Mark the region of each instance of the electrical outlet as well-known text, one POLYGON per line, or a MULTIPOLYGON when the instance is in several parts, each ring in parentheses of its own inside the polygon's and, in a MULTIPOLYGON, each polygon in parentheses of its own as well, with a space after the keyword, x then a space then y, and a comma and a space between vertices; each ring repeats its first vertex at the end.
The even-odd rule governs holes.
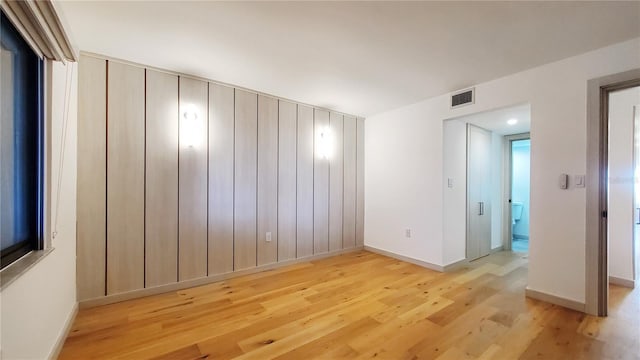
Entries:
POLYGON ((411 229, 405 229, 405 237, 407 238, 411 238, 411 229))
POLYGON ((266 232, 266 242, 271 242, 272 240, 271 232, 266 232))

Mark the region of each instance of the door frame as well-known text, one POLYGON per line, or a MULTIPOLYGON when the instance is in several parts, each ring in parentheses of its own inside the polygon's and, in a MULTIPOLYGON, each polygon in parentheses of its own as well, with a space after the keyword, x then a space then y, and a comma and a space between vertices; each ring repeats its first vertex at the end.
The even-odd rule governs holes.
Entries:
POLYGON ((507 214, 506 219, 503 215, 503 219, 505 219, 503 233, 506 234, 506 239, 503 239, 503 246, 505 251, 512 251, 512 240, 513 236, 512 231, 512 218, 511 209, 513 181, 512 174, 513 165, 512 150, 512 143, 515 141, 531 139, 530 132, 523 133, 510 135, 505 135, 503 144, 505 147, 505 153, 506 161, 504 162, 505 166, 505 192, 503 195, 503 201, 504 205, 503 210, 503 214, 507 214))
POLYGON ((638 163, 640 160, 640 136, 638 136, 640 132, 640 105, 634 105, 633 110, 633 153, 632 158, 634 179, 633 183, 632 206, 633 221, 632 224, 632 270, 634 285, 638 282, 638 268, 637 259, 638 261, 637 236, 636 228, 640 223, 640 211, 637 211, 638 201, 636 197, 638 186, 636 183, 636 173, 640 167, 638 163))
POLYGON ((609 93, 618 90, 640 86, 640 69, 634 69, 628 71, 603 77, 592 79, 587 82, 587 151, 586 184, 585 251, 585 312, 592 315, 601 316, 606 316, 608 309, 608 246, 607 231, 608 173, 608 128, 609 124, 608 113, 609 93))

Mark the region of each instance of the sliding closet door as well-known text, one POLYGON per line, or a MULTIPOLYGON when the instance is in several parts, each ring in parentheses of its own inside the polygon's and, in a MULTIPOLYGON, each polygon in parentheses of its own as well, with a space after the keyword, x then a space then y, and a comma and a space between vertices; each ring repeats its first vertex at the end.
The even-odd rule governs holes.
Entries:
POLYGON ((344 172, 343 223, 343 234, 344 248, 351 248, 355 247, 356 229, 356 163, 356 118, 347 116, 344 116, 344 172))
POLYGON ((357 203, 356 222, 356 246, 364 246, 364 167, 365 160, 364 157, 364 118, 358 118, 356 127, 357 135, 357 195, 356 199, 357 203))
POLYGON ((329 221, 328 216, 329 186, 329 158, 331 149, 330 146, 329 111, 314 109, 314 139, 315 143, 314 166, 314 241, 314 254, 318 254, 327 252, 329 247, 328 242, 328 225, 329 221))
POLYGON ((262 265, 277 262, 278 258, 278 233, 277 229, 278 225, 277 211, 278 207, 278 100, 274 98, 260 95, 258 99, 258 176, 257 189, 258 193, 257 204, 258 213, 257 222, 257 265, 262 265))
POLYGON ((78 75, 78 91, 82 101, 78 101, 77 156, 77 291, 78 300, 83 300, 105 296, 106 208, 106 111, 106 61, 82 55, 79 66, 78 75))
POLYGON ((235 221, 234 230, 235 235, 234 244, 234 270, 240 270, 256 266, 256 246, 257 206, 256 202, 257 192, 257 94, 235 89, 235 119, 236 123, 235 138, 235 190, 234 194, 235 202, 234 217, 235 221))
POLYGON ((108 113, 107 162, 107 295, 144 288, 144 194, 145 158, 145 69, 115 62, 108 62, 108 113))
POLYGON ((208 129, 208 83, 202 81, 181 77, 179 81, 180 141, 179 158, 179 280, 182 281, 207 276, 207 189, 208 143, 207 139, 208 129))
POLYGON ((343 116, 332 112, 330 116, 331 153, 329 159, 329 175, 330 179, 329 188, 329 251, 335 251, 343 248, 343 185, 344 163, 343 158, 344 154, 343 141, 343 116))
POLYGON ((234 88, 209 83, 209 90, 209 211, 209 275, 233 272, 233 244, 234 180, 234 88))
POLYGON ((297 126, 297 108, 296 104, 280 100, 279 105, 278 168, 278 261, 282 261, 296 258, 296 168, 297 148, 296 150, 297 126))
POLYGON ((177 282, 178 234, 178 129, 179 125, 178 106, 178 80, 177 76, 147 69, 146 80, 146 179, 145 202, 145 286, 150 287, 177 282))
POLYGON ((297 153, 297 258, 313 255, 313 248, 314 196, 314 138, 313 109, 303 105, 298 105, 297 136, 298 136, 297 153))

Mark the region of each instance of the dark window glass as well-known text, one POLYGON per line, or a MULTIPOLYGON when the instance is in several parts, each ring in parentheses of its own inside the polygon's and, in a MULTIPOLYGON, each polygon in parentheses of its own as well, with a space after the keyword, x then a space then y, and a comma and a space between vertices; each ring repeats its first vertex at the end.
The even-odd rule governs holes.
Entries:
POLYGON ((0 240, 1 250, 0 268, 3 268, 30 251, 42 247, 43 220, 42 206, 43 180, 42 175, 43 149, 43 61, 36 55, 4 14, 1 13, 0 68, 0 240))

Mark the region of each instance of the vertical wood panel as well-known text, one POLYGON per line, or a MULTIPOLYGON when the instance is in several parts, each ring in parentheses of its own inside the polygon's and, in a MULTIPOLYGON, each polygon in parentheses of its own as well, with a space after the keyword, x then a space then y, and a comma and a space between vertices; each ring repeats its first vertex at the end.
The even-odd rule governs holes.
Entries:
POLYGON ((234 88, 209 83, 209 106, 210 110, 209 125, 209 257, 209 275, 233 272, 233 246, 234 172, 234 88))
POLYGON ((329 220, 328 214, 329 190, 329 159, 321 153, 328 150, 330 145, 322 144, 328 142, 329 120, 329 111, 314 109, 314 139, 315 143, 314 166, 314 239, 314 254, 324 253, 328 251, 329 245, 328 246, 329 220))
POLYGON ((344 185, 343 230, 344 248, 351 248, 355 247, 356 229, 356 208, 357 160, 357 142, 356 119, 355 117, 344 116, 344 185))
POLYGON ((278 261, 282 261, 296 258, 296 192, 297 186, 296 182, 297 136, 297 108, 296 104, 284 101, 279 101, 279 112, 278 165, 278 261))
POLYGON ((107 294, 114 294, 144 288, 144 207, 145 117, 145 69, 110 61, 108 65, 108 126, 107 149, 107 294))
POLYGON ((202 81, 181 77, 179 81, 180 133, 179 165, 179 280, 182 281, 207 276, 207 271, 207 191, 208 143, 207 139, 208 115, 208 83, 202 81), (183 114, 188 111, 196 111, 196 119, 186 120, 183 114), (193 139, 186 136, 193 135, 193 139))
POLYGON ((364 246, 364 185, 365 187, 364 179, 364 168, 365 164, 364 153, 364 118, 357 118, 357 202, 356 225, 356 246, 364 246))
POLYGON ((313 185, 314 179, 313 175, 314 169, 314 140, 313 109, 303 105, 298 105, 297 134, 298 137, 297 142, 297 258, 313 255, 313 212, 314 190, 313 185))
POLYGON ((257 95, 252 93, 236 89, 235 94, 235 173, 235 184, 234 197, 235 201, 234 214, 234 270, 244 269, 256 266, 256 233, 257 221, 256 217, 257 175, 257 95))
POLYGON ((105 261, 106 243, 106 101, 106 61, 81 55, 78 72, 79 76, 78 87, 79 99, 78 103, 77 154, 77 290, 78 301, 99 297, 105 295, 105 277, 106 265, 105 261))
POLYGON ((332 153, 329 159, 329 251, 335 251, 343 248, 343 158, 344 152, 343 143, 343 116, 335 113, 330 113, 330 121, 332 153))
POLYGON ((277 229, 278 225, 277 211, 278 207, 278 101, 274 98, 261 95, 258 98, 258 176, 257 190, 258 192, 257 201, 257 264, 262 265, 277 262, 278 258, 278 233, 277 229), (271 232, 271 241, 267 241, 266 233, 271 232))
POLYGON ((177 76, 151 70, 147 70, 146 79, 146 139, 145 218, 145 287, 151 287, 171 283, 177 281, 178 244, 178 128, 179 124, 178 109, 178 80, 177 76))

